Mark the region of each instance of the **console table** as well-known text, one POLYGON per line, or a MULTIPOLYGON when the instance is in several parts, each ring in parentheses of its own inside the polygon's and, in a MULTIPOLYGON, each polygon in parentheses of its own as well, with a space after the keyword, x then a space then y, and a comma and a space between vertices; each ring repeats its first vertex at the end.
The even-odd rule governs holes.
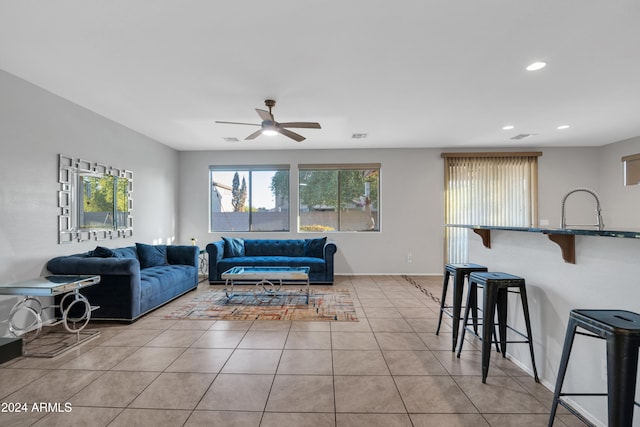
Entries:
POLYGON ((24 344, 23 355, 37 357, 54 357, 69 349, 98 336, 100 332, 84 330, 91 317, 91 312, 99 307, 90 305, 86 297, 78 292, 81 288, 100 283, 100 276, 64 275, 52 275, 29 280, 0 285, 0 295, 19 295, 24 297, 12 307, 8 320, 10 333, 16 337, 22 337, 24 344), (61 314, 59 319, 55 319, 45 326, 62 325, 67 333, 52 332, 40 336, 43 324, 42 316, 43 310, 59 308, 61 314), (63 295, 59 305, 43 306, 38 297, 53 297, 57 295, 63 295))

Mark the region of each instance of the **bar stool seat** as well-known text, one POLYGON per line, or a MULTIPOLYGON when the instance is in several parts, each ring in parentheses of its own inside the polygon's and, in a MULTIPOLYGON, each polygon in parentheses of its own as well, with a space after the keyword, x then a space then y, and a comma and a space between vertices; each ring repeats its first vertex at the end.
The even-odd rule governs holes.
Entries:
POLYGON ((463 294, 464 282, 465 278, 472 272, 485 272, 489 269, 482 265, 470 263, 449 263, 445 265, 445 271, 439 316, 436 335, 439 335, 443 314, 448 314, 453 320, 452 352, 456 349, 461 314, 463 294), (454 278, 453 287, 453 305, 448 307, 445 303, 448 288, 448 284, 451 274, 454 278))
POLYGON ((559 371, 548 425, 552 427, 559 403, 583 421, 589 423, 585 418, 560 397, 575 395, 588 396, 608 396, 608 427, 627 426, 632 426, 634 406, 639 405, 635 400, 635 392, 637 376, 638 353, 640 345, 640 314, 624 310, 589 310, 573 309, 570 313, 559 371), (562 393, 562 388, 574 339, 576 334, 604 339, 606 343, 607 373, 607 393, 562 393), (592 333, 590 334, 582 333, 577 331, 578 326, 592 333))
MULTIPOLYGON (((477 287, 483 287, 483 305, 482 342, 482 382, 486 383, 489 367, 491 351, 491 345, 493 341, 496 309, 498 314, 499 348, 503 356, 506 356, 507 343, 528 343, 531 357, 535 381, 539 383, 534 354, 531 328, 525 282, 524 278, 501 272, 474 272, 469 275, 469 286, 462 331, 457 356, 459 358, 463 347, 465 334, 469 320, 469 311, 475 308, 477 287), (508 304, 507 297, 510 292, 519 293, 526 327, 526 335, 507 325, 507 312, 508 304), (507 329, 511 330, 526 340, 507 340, 507 329), (518 291, 510 291, 514 287, 518 291)), ((474 317, 474 327, 477 321, 474 317)))

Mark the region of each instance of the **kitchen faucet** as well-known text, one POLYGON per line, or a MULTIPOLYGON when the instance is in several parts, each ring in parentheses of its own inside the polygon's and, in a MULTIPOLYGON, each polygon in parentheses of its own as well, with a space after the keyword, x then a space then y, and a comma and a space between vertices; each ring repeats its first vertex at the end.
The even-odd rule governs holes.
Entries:
POLYGON ((584 188, 578 188, 568 192, 562 199, 561 228, 566 229, 565 207, 565 203, 569 195, 570 195, 576 192, 585 192, 591 194, 595 198, 596 202, 597 224, 593 224, 598 227, 598 230, 604 230, 604 225, 601 213, 600 201, 597 195, 594 191, 584 188))

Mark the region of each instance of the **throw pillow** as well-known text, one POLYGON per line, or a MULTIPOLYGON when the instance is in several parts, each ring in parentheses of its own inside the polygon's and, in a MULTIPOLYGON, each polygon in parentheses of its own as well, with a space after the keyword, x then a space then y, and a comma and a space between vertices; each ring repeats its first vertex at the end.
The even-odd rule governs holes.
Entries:
POLYGON ((305 239, 304 248, 304 255, 307 257, 323 258, 323 251, 326 241, 326 237, 322 238, 312 239, 305 239))
POLYGON ((94 250, 89 252, 89 256, 92 257, 98 257, 105 258, 112 257, 114 256, 114 252, 110 249, 105 247, 97 246, 94 250))
POLYGON ((145 268, 164 265, 168 265, 167 258, 167 250, 165 245, 151 245, 136 243, 137 250, 141 268, 145 268))
POLYGON ((241 257, 245 255, 244 240, 240 238, 234 238, 222 237, 224 244, 224 258, 237 257, 241 257))

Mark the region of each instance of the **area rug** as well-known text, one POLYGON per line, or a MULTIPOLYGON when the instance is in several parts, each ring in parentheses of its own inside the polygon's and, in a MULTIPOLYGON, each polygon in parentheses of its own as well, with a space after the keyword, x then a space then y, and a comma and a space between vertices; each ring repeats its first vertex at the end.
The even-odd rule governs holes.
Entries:
POLYGON ((342 289, 313 289, 310 294, 308 306, 306 302, 306 294, 299 291, 281 291, 275 297, 260 296, 256 299, 251 290, 236 291, 236 295, 229 299, 222 290, 214 290, 199 294, 168 315, 163 317, 167 319, 184 319, 193 320, 197 319, 216 320, 295 320, 318 321, 358 321, 352 299, 348 290, 342 289))

